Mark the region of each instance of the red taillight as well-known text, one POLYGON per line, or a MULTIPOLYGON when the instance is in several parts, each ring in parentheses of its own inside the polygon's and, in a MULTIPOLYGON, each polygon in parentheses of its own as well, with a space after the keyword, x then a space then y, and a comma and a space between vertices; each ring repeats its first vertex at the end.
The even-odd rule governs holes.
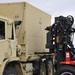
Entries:
POLYGON ((66 52, 66 62, 70 62, 70 52, 66 52))

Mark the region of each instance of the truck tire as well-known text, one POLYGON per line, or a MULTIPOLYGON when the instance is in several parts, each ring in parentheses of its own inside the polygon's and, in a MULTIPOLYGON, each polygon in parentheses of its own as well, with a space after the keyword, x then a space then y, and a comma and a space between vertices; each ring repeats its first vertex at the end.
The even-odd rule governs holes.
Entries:
POLYGON ((46 71, 46 75, 53 75, 54 70, 53 69, 53 64, 51 60, 47 60, 45 61, 46 71))
POLYGON ((46 69, 45 64, 46 63, 42 62, 40 64, 39 72, 40 70, 39 75, 46 75, 46 69))
POLYGON ((58 69, 54 75, 75 75, 75 67, 67 65, 63 65, 65 66, 62 66, 58 69))
POLYGON ((48 64, 48 69, 47 67, 48 71, 48 75, 53 75, 53 65, 52 61, 49 61, 48 64))
POLYGON ((15 69, 15 68, 8 66, 10 67, 7 67, 4 71, 3 75, 18 75, 15 69))

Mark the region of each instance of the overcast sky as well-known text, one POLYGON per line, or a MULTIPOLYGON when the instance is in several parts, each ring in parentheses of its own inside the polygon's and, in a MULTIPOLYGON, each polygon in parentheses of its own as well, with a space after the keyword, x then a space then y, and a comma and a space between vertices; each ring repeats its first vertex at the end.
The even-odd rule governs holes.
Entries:
POLYGON ((59 16, 62 15, 66 16, 69 15, 73 15, 75 18, 75 0, 0 0, 0 3, 13 2, 20 2, 25 1, 40 9, 51 15, 52 15, 52 22, 53 24, 53 20, 55 16, 59 16))

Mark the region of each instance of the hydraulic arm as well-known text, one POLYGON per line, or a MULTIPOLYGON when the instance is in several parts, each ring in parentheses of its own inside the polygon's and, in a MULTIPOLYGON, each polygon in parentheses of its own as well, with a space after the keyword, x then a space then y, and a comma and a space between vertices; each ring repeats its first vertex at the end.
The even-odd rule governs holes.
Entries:
POLYGON ((51 26, 47 27, 46 30, 48 31, 47 36, 47 41, 46 48, 49 48, 50 53, 56 53, 57 68, 61 66, 61 64, 70 64, 75 65, 75 61, 74 63, 75 57, 75 50, 72 42, 72 38, 71 38, 73 35, 75 31, 75 30, 72 26, 74 22, 74 18, 70 15, 66 17, 63 16, 55 17, 55 23, 51 26))

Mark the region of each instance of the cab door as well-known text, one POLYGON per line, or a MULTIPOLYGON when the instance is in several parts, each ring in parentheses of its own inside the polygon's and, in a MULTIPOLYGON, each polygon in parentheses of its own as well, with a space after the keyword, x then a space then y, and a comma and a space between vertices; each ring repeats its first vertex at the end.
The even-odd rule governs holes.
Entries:
POLYGON ((5 20, 0 19, 0 65, 4 59, 7 58, 8 53, 8 49, 9 45, 8 47, 7 34, 7 21, 5 20))

